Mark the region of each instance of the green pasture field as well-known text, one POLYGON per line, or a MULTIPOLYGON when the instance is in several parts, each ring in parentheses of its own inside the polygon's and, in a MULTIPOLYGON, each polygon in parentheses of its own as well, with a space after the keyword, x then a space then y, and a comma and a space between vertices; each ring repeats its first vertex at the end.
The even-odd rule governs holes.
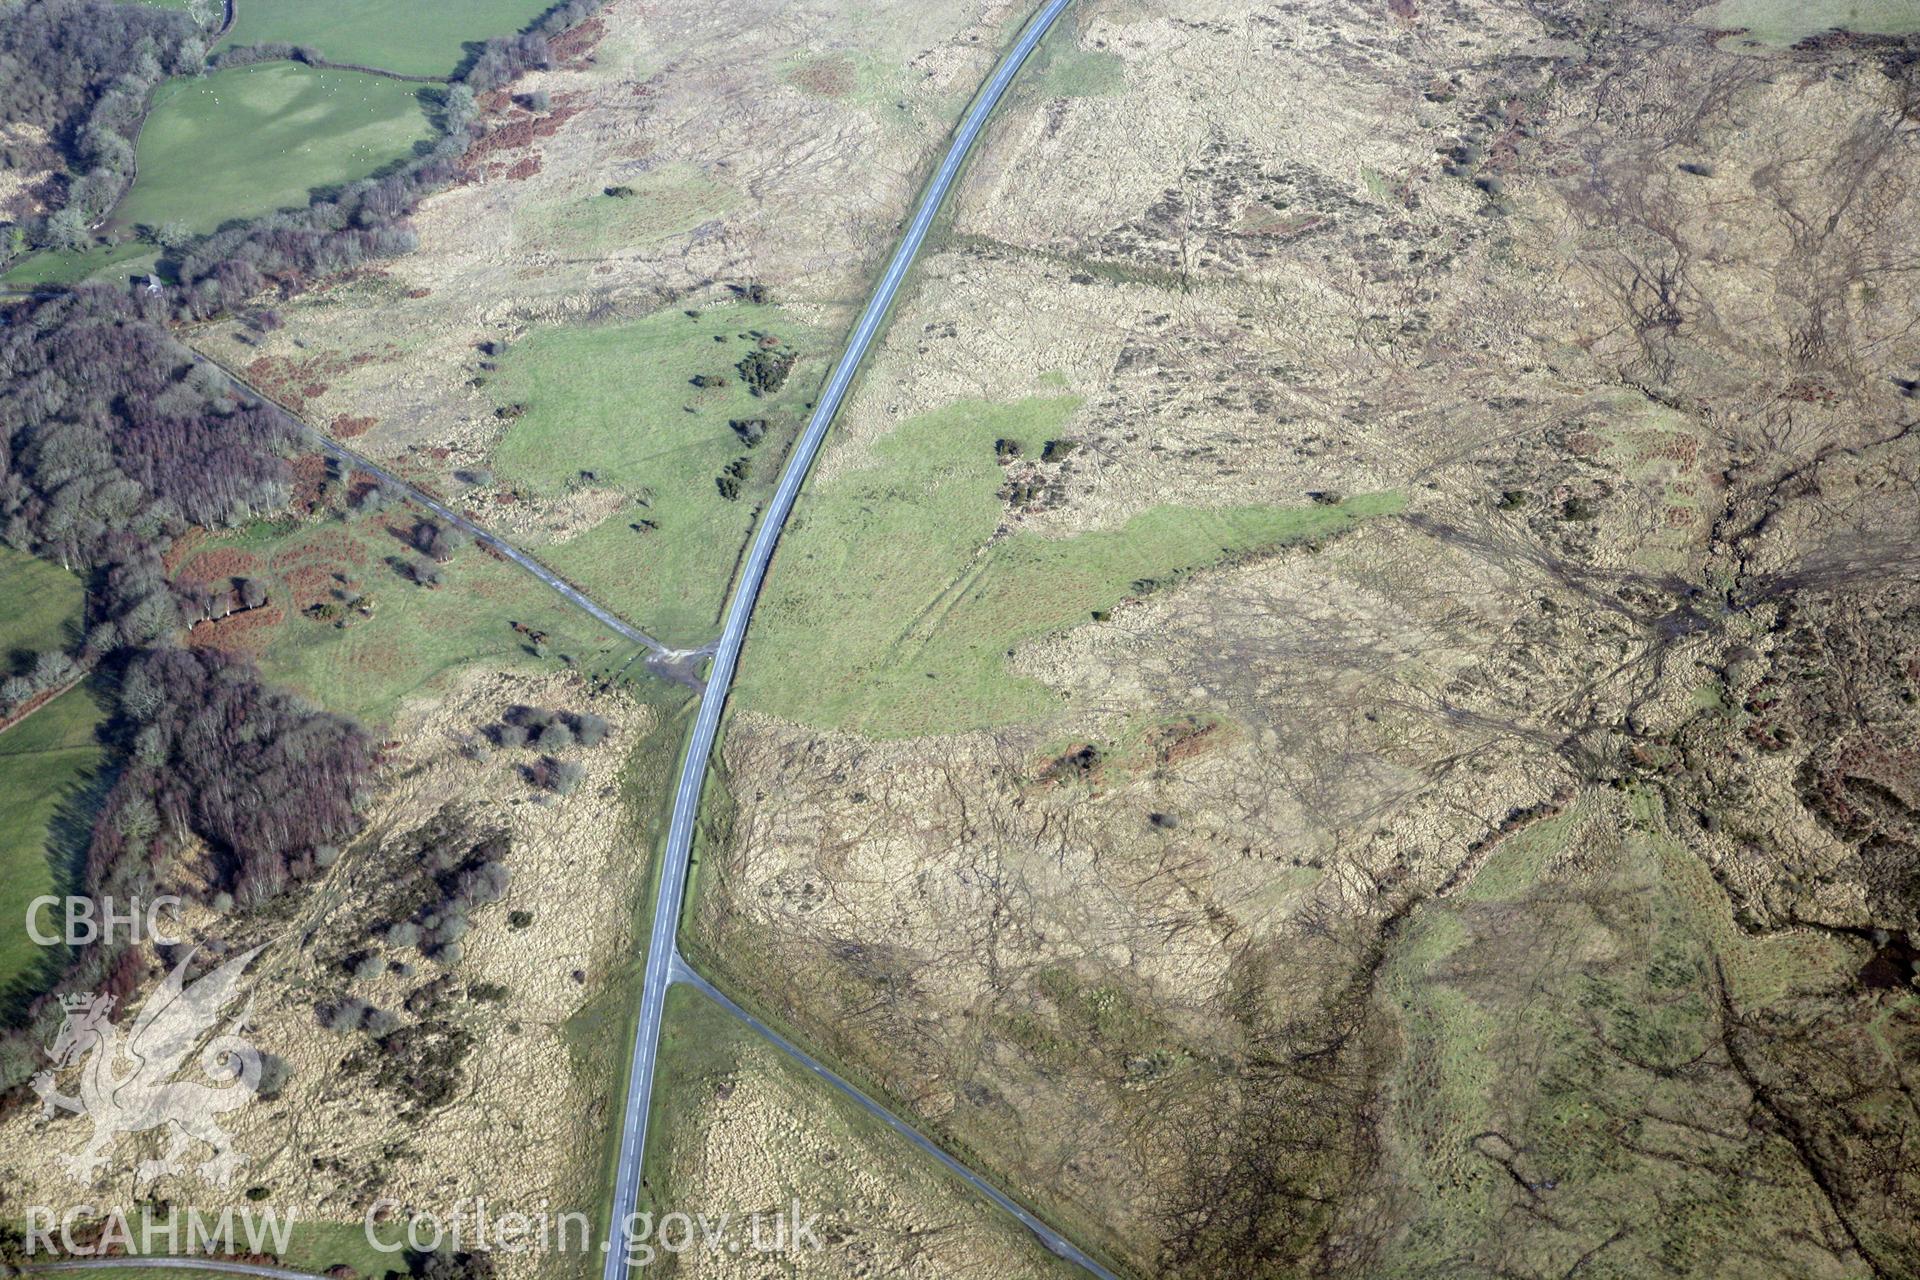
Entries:
POLYGON ((93 733, 104 716, 90 686, 84 683, 50 701, 0 735, 0 793, 8 798, 0 810, 0 916, 9 923, 0 932, 0 988, 30 976, 49 954, 30 939, 23 925, 28 903, 37 896, 58 891, 67 878, 69 861, 81 857, 91 816, 91 790, 102 755, 93 733))
POLYGON ((1064 427, 1077 399, 1040 396, 1012 404, 960 403, 906 422, 878 444, 879 465, 841 476, 801 498, 758 608, 734 692, 741 705, 811 724, 882 736, 969 730, 1037 718, 1057 704, 1045 686, 1012 674, 1005 659, 1018 643, 1086 621, 1120 602, 1232 557, 1333 535, 1364 518, 1399 509, 1394 494, 1361 496, 1333 506, 1150 509, 1116 528, 1056 539, 1024 533, 993 539, 1005 511, 995 441, 1016 441, 1029 459, 1064 427))
POLYGON ((826 362, 813 332, 790 321, 778 306, 728 305, 660 312, 625 324, 539 329, 510 348, 489 388, 497 404, 516 418, 492 456, 499 484, 530 494, 554 497, 573 487, 619 490, 630 501, 617 513, 579 536, 533 550, 545 561, 608 606, 668 643, 697 644, 712 638, 741 551, 826 362), (736 364, 761 345, 755 334, 773 335, 801 358, 778 394, 755 398, 735 370, 736 364), (756 447, 747 446, 729 423, 750 418, 768 421, 768 437, 756 447), (718 483, 724 470, 743 457, 747 473, 734 500, 724 497, 718 483), (697 388, 694 377, 709 379, 713 385, 697 388))
POLYGON ((41 250, 22 257, 0 278, 9 287, 28 288, 44 285, 71 285, 92 279, 123 283, 152 271, 160 255, 158 247, 131 238, 114 245, 100 244, 77 250, 41 250))
POLYGON ((452 75, 467 57, 467 45, 498 36, 515 35, 552 6, 549 0, 242 0, 237 20, 221 47, 281 42, 317 48, 328 61, 373 67, 401 74, 443 78, 452 75))
POLYGON ((37 653, 49 650, 72 650, 79 641, 85 588, 78 576, 46 561, 10 547, 0 547, 0 598, 7 606, 0 620, 0 651, 7 663, 0 676, 21 672, 37 653))
POLYGON ((177 222, 195 232, 210 232, 229 220, 250 218, 282 208, 305 207, 313 190, 364 178, 403 158, 434 133, 418 86, 378 76, 285 63, 263 63, 170 82, 159 90, 138 142, 138 176, 114 217, 127 228, 177 222))

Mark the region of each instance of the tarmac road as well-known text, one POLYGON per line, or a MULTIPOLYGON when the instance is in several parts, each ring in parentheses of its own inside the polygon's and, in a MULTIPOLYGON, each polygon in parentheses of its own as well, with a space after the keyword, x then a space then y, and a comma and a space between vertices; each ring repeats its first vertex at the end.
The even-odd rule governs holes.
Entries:
POLYGON ((318 451, 334 459, 343 466, 372 476, 388 487, 468 534, 473 540, 514 563, 618 635, 644 646, 648 651, 647 663, 658 673, 698 689, 702 686, 694 670, 711 646, 693 650, 674 650, 611 612, 530 555, 435 498, 407 482, 382 465, 345 446, 305 422, 296 412, 254 387, 222 363, 200 352, 195 358, 219 373, 242 395, 276 406, 318 451))
POLYGON ((326 1280, 310 1273, 266 1265, 235 1262, 214 1258, 173 1256, 125 1256, 26 1264, 19 1269, 26 1275, 75 1271, 90 1271, 103 1268, 168 1269, 258 1277, 268 1280, 326 1280))
POLYGON ((821 1081, 844 1096, 942 1166, 968 1186, 1022 1223, 1051 1253, 1076 1264, 1100 1280, 1119 1280, 1115 1275, 1005 1193, 845 1079, 822 1064, 718 990, 706 978, 676 957, 673 967, 673 980, 696 988, 740 1022, 772 1044, 821 1081))
MULTIPOLYGON (((675 976, 690 973, 679 957, 676 938, 683 904, 692 839, 704 779, 743 642, 774 551, 799 492, 858 369, 881 328, 898 291, 976 139, 1022 64, 1071 0, 1047 0, 993 72, 965 116, 818 400, 752 541, 716 647, 677 786, 650 935, 641 1004, 633 1048, 613 1200, 615 1227, 636 1209, 666 994, 675 976)), ((607 1252, 603 1280, 627 1280, 626 1249, 617 1246, 607 1252)), ((996 1196, 1032 1226, 1037 1221, 972 1175, 973 1185, 996 1196)), ((959 1164, 922 1139, 917 1143, 954 1169, 959 1164)), ((1104 1277, 1109 1274, 1082 1257, 1074 1258, 1104 1277)))

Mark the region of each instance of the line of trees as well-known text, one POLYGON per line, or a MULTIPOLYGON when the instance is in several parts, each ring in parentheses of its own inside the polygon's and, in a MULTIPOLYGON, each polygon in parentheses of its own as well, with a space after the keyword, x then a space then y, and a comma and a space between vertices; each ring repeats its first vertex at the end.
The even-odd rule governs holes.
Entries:
POLYGON ((73 658, 58 648, 35 653, 31 664, 0 681, 0 717, 10 716, 41 693, 57 688, 73 679, 80 669, 73 658))

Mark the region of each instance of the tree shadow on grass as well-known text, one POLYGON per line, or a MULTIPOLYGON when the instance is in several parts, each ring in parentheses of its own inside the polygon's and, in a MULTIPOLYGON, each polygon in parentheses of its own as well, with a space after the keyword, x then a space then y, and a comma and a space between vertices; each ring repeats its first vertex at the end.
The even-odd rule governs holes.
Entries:
MULTIPOLYGON (((62 788, 48 826, 44 853, 49 873, 49 895, 62 898, 84 894, 87 858, 94 823, 121 770, 117 759, 106 758, 93 767, 85 770, 62 788)), ((35 960, 0 986, 0 1027, 24 1026, 32 1001, 55 986, 75 956, 73 950, 62 943, 41 947, 35 960)), ((101 704, 111 703, 111 695, 95 679, 82 688, 101 704)), ((62 923, 49 912, 42 912, 39 924, 43 933, 61 931, 62 923)), ((95 734, 96 739, 103 737, 107 724, 104 719, 95 734)))

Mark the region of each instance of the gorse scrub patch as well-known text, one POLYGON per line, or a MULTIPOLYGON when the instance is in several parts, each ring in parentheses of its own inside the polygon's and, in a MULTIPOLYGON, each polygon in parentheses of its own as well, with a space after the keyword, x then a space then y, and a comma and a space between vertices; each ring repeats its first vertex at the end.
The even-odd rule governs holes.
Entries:
POLYGON ((801 500, 758 609, 736 690, 743 705, 799 721, 880 736, 968 730, 1033 719, 1056 706, 1052 692, 1009 671, 1007 653, 1021 642, 1086 621, 1130 596, 1145 594, 1230 557, 1333 535, 1365 517, 1398 509, 1394 495, 1369 495, 1334 505, 1205 509, 1162 507, 1143 512, 1120 527, 1056 539, 1025 533, 994 539, 1002 515, 1000 459, 1013 443, 1024 456, 1037 456, 1062 433, 1078 399, 1051 396, 1009 404, 961 403, 912 419, 877 444, 878 464, 837 478, 801 500))

